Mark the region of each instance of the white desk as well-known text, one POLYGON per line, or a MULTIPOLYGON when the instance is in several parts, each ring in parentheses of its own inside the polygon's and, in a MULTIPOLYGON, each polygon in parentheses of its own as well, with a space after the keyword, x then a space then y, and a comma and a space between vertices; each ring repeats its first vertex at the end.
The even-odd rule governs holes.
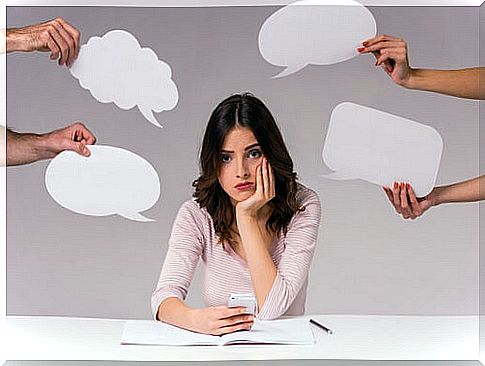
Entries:
POLYGON ((477 360, 479 356, 479 327, 478 316, 458 316, 454 317, 430 316, 377 316, 355 315, 318 315, 313 317, 332 329, 336 333, 328 335, 317 329, 313 329, 317 343, 312 346, 245 345, 220 347, 216 346, 167 347, 163 346, 131 346, 119 344, 125 320, 78 318, 46 317, 7 317, 7 329, 6 360, 113 360, 136 361, 201 361, 234 360, 291 359, 350 359, 373 360, 477 360))

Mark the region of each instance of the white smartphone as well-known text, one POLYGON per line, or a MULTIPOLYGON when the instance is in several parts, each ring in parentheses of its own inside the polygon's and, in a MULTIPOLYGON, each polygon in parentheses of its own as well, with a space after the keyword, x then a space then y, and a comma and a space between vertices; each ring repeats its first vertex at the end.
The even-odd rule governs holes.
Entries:
POLYGON ((256 300, 253 294, 230 294, 228 301, 228 307, 245 307, 246 309, 245 313, 255 315, 256 305, 256 300))

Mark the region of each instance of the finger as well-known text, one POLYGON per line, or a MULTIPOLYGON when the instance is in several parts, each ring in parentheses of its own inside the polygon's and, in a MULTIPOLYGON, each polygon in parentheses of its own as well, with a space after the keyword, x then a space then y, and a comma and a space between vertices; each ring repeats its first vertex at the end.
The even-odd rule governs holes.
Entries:
POLYGON ((80 142, 82 154, 83 155, 87 157, 89 157, 91 154, 90 150, 89 150, 85 144, 86 143, 80 142))
POLYGON ((50 58, 51 60, 55 60, 59 57, 60 51, 60 50, 55 41, 50 37, 47 42, 47 46, 51 52, 50 58))
MULTIPOLYGON (((393 69, 393 67, 389 62, 385 61, 382 63, 386 66, 382 68, 386 71, 386 73, 390 75, 393 69)), ((381 54, 379 51, 375 51, 371 53, 375 56, 376 61, 375 65, 377 66, 377 63, 381 54)))
POLYGON ((256 170, 256 192, 262 194, 264 194, 264 191, 262 175, 262 164, 258 166, 256 170))
POLYGON ((389 201, 394 205, 393 197, 392 195, 392 191, 386 186, 384 186, 383 189, 389 201))
POLYGON ((91 145, 95 143, 96 142, 96 138, 92 132, 87 128, 83 125, 81 124, 79 128, 79 135, 81 138, 86 140, 86 144, 91 145))
POLYGON ((404 215, 408 216, 406 217, 407 219, 410 215, 410 209, 405 184, 401 182, 400 187, 400 192, 401 208, 403 215, 404 215))
POLYGON ((59 65, 63 65, 66 62, 68 54, 68 46, 64 39, 63 38, 59 33, 56 28, 55 26, 49 28, 49 34, 55 42, 60 51, 61 55, 61 57, 59 60, 59 65))
POLYGON ((380 65, 385 61, 389 60, 393 60, 397 62, 401 62, 405 61, 406 57, 406 53, 403 49, 397 48, 390 48, 380 51, 381 55, 377 58, 376 65, 380 65))
POLYGON ((70 150, 75 152, 81 155, 86 157, 90 156, 90 152, 85 145, 80 142, 77 142, 70 140, 64 144, 64 146, 63 150, 70 150))
POLYGON ((75 50, 75 44, 74 40, 71 36, 64 28, 61 22, 56 20, 54 23, 55 28, 63 39, 67 46, 66 65, 69 66, 74 62, 75 50))
POLYGON ((388 35, 384 34, 383 35, 379 35, 373 38, 367 40, 362 43, 364 47, 368 47, 376 43, 384 41, 388 41, 399 40, 398 38, 388 35))
POLYGON ((270 196, 269 185, 268 167, 268 163, 266 158, 263 158, 262 176, 263 188, 264 197, 268 200, 270 196))
POLYGON ((383 53, 385 54, 381 54, 377 59, 375 63, 375 66, 380 66, 387 61, 392 60, 394 59, 390 53, 383 53))
POLYGON ((219 328, 218 333, 219 335, 231 333, 240 330, 246 330, 250 329, 253 324, 253 322, 248 322, 244 323, 241 323, 236 325, 223 327, 219 328))
POLYGON ((223 306, 218 308, 220 312, 219 317, 219 319, 224 319, 244 314, 247 308, 243 307, 233 307, 231 308, 223 306))
POLYGON ((275 197, 275 188, 274 177, 274 173, 271 165, 268 161, 269 173, 269 181, 270 193, 271 199, 275 197))
POLYGON ((393 192, 389 187, 385 187, 385 189, 384 189, 389 200, 392 205, 396 211, 397 212, 399 213, 400 209, 400 207, 395 203, 394 199, 393 192))
POLYGON ((245 315, 239 315, 229 318, 221 319, 215 322, 216 327, 220 328, 239 324, 244 323, 253 322, 254 320, 254 316, 252 315, 247 314, 245 315))
POLYGON ((395 208, 398 213, 401 213, 401 209, 400 208, 401 204, 400 195, 399 184, 396 182, 394 182, 393 189, 393 201, 395 208))
POLYGON ((410 184, 407 184, 406 187, 409 198, 412 211, 412 213, 415 217, 414 218, 420 215, 421 214, 420 211, 419 203, 412 187, 410 184))
POLYGON ((74 42, 74 58, 78 58, 77 57, 79 53, 80 46, 80 32, 73 26, 63 19, 62 18, 58 18, 58 20, 62 25, 65 30, 69 33, 72 38, 74 42))
POLYGON ((358 48, 359 52, 363 54, 378 51, 389 48, 402 48, 406 47, 404 42, 392 41, 382 41, 372 44, 371 46, 363 47, 358 48))

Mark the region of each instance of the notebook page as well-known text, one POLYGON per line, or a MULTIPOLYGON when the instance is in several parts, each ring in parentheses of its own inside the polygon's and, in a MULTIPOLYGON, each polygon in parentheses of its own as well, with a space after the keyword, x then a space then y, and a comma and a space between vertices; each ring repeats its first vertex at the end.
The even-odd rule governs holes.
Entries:
POLYGON ((239 343, 256 343, 279 344, 306 345, 310 345, 314 344, 313 333, 312 333, 308 319, 284 319, 267 321, 263 321, 256 319, 254 324, 250 331, 242 331, 229 334, 222 336, 223 345, 239 343))
POLYGON ((143 345, 158 345, 177 346, 200 345, 220 345, 221 340, 219 336, 206 335, 185 330, 159 321, 147 320, 128 320, 125 324, 120 344, 143 345))

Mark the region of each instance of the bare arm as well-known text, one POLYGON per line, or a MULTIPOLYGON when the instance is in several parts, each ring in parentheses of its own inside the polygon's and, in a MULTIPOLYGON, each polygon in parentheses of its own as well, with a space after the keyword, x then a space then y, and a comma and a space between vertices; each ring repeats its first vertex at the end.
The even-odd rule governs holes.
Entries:
POLYGON ((264 237, 257 220, 253 217, 241 215, 238 219, 238 227, 246 256, 246 258, 250 271, 253 287, 257 301, 258 309, 262 309, 268 295, 275 281, 277 271, 274 263, 269 253, 268 248, 270 243, 268 239, 264 237))
POLYGON ((459 70, 436 70, 411 68, 408 57, 407 43, 403 39, 387 35, 380 35, 371 39, 365 41, 362 46, 357 49, 361 54, 371 53, 375 56, 376 60, 375 66, 381 66, 395 83, 406 88, 434 92, 462 98, 477 99, 485 99, 485 68, 481 67, 470 68, 459 70))
POLYGON ((245 253, 251 276, 253 287, 258 305, 258 309, 262 309, 268 295, 274 283, 277 272, 276 267, 268 251, 269 243, 271 239, 269 235, 264 235, 258 221, 258 216, 262 209, 275 195, 274 178, 273 173, 266 159, 264 157, 262 164, 256 168, 256 192, 249 198, 244 201, 238 203, 236 207, 236 213, 237 225, 245 253))
POLYGON ((413 69, 410 78, 404 86, 410 89, 429 91, 453 96, 462 98, 473 99, 485 99, 485 90, 484 85, 485 71, 484 67, 471 68, 458 70, 441 70, 419 69, 413 69))
POLYGON ((81 123, 76 123, 67 127, 44 134, 18 133, 7 129, 7 166, 27 164, 40 160, 53 158, 59 153, 65 150, 72 150, 84 156, 89 156, 90 153, 86 145, 94 144, 96 139, 92 133, 81 123))
POLYGON ((485 199, 485 175, 483 175, 478 177, 446 186, 436 187, 431 194, 431 198, 434 206, 445 203, 462 202, 472 202, 485 199))
POLYGON ((187 306, 183 301, 176 297, 169 297, 162 302, 159 307, 157 314, 157 320, 183 328, 188 330, 197 331, 196 323, 194 320, 195 310, 187 306))

